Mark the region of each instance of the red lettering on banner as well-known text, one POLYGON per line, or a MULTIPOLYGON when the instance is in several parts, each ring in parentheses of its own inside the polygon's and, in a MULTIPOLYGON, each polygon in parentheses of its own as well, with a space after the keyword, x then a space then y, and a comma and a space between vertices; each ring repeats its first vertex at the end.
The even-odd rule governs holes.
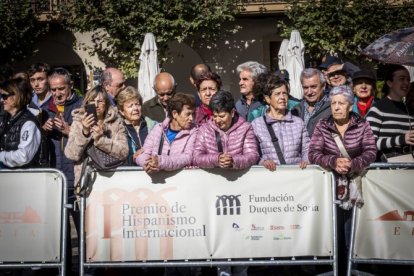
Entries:
POLYGON ((394 227, 394 235, 400 235, 400 227, 394 227))
MULTIPOLYGON (((119 214, 125 203, 129 204, 132 208, 134 212, 138 212, 137 218, 148 218, 148 214, 141 213, 137 211, 149 206, 163 206, 168 207, 164 212, 155 214, 159 217, 171 216, 172 209, 169 203, 163 197, 164 193, 175 190, 175 188, 168 188, 155 192, 144 188, 140 188, 132 191, 128 191, 117 188, 105 190, 103 193, 96 192, 91 194, 85 213, 86 221, 85 220, 87 235, 87 258, 95 258, 98 254, 98 243, 102 236, 97 233, 99 218, 99 208, 103 208, 103 218, 104 228, 103 239, 109 239, 110 245, 110 259, 120 261, 124 260, 123 249, 123 238, 121 230, 124 226, 123 216, 119 214)), ((135 237, 135 260, 148 260, 148 237, 135 237)), ((160 259, 166 260, 173 258, 173 237, 160 237, 160 259)), ((137 225, 132 224, 131 227, 135 230, 142 230, 148 227, 141 224, 137 225)), ((174 229, 175 225, 163 225, 157 227, 163 229, 174 229)))

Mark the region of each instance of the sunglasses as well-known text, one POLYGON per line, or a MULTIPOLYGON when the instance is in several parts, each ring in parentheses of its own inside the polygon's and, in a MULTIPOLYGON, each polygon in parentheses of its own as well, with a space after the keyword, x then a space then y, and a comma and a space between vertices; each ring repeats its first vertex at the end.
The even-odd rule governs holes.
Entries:
POLYGON ((328 73, 328 77, 330 78, 334 77, 338 75, 346 75, 346 72, 343 70, 339 70, 335 71, 328 73))
POLYGON ((6 100, 10 97, 15 95, 13 94, 4 94, 2 93, 0 94, 2 99, 5 100, 6 100))

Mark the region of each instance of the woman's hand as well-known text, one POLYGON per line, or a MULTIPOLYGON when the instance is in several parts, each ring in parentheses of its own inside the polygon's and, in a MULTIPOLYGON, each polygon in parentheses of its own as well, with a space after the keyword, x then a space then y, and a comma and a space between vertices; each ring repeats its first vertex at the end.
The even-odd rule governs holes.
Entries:
POLYGON ((89 116, 86 112, 81 122, 82 124, 82 131, 85 136, 89 136, 89 135, 91 131, 92 126, 96 123, 94 119, 94 115, 93 114, 89 114, 89 116))
POLYGON ((271 171, 275 171, 276 169, 276 163, 272 160, 264 160, 262 163, 263 166, 267 169, 271 171))
POLYGON ((92 139, 93 137, 94 141, 98 141, 102 136, 103 138, 104 132, 103 127, 101 125, 95 124, 97 125, 93 125, 91 129, 92 139))
POLYGON ((304 161, 303 160, 299 163, 299 167, 302 169, 305 169, 309 163, 310 162, 304 161))
POLYGON ((144 169, 148 174, 160 171, 159 166, 158 156, 152 156, 146 160, 144 165, 144 169))
POLYGON ((228 153, 224 153, 219 156, 219 167, 222 168, 232 168, 233 166, 233 160, 231 156, 232 155, 226 154, 228 153))
POLYGON ((412 130, 408 131, 405 135, 405 141, 407 145, 414 145, 414 130, 412 130))
POLYGON ((336 164, 335 171, 339 173, 340 174, 344 175, 348 173, 350 171, 351 167, 351 160, 347 159, 349 158, 340 157, 336 159, 336 164))

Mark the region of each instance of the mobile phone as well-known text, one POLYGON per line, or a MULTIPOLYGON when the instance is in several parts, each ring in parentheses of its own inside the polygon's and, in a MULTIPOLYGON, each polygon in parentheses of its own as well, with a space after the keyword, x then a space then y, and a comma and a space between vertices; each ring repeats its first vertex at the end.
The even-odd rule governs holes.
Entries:
POLYGON ((96 106, 95 104, 87 104, 85 108, 87 115, 92 114, 93 114, 93 115, 95 122, 96 123, 97 123, 97 119, 96 106))

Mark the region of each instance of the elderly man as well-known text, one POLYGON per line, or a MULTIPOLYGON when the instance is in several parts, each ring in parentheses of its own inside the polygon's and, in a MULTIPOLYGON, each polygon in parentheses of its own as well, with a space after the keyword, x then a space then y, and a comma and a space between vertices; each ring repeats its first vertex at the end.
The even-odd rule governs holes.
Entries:
POLYGON ((125 88, 125 78, 123 73, 119 70, 115 68, 107 68, 102 72, 101 77, 101 83, 104 90, 108 93, 110 101, 112 106, 116 106, 116 101, 115 99, 118 94, 121 90, 125 88))
POLYGON ((142 109, 142 114, 148 117, 157 122, 162 122, 166 117, 166 109, 168 101, 173 97, 176 91, 176 83, 174 77, 170 74, 166 72, 162 72, 157 75, 154 80, 154 85, 153 87, 157 95, 152 98, 144 103, 142 109))
POLYGON ((320 119, 325 118, 331 115, 331 111, 329 99, 327 95, 325 97, 324 92, 326 82, 322 72, 317 69, 311 68, 305 68, 302 72, 300 77, 304 93, 304 99, 296 106, 292 109, 291 114, 299 117, 303 119, 307 128, 309 136, 311 137, 313 133, 314 129, 316 125, 320 119))
POLYGON ((236 69, 239 75, 239 85, 240 89, 241 97, 236 103, 236 109, 239 115, 246 120, 249 112, 249 110, 253 110, 262 104, 254 98, 253 90, 254 84, 258 76, 263 73, 267 73, 267 68, 263 65, 257 62, 249 61, 239 65, 236 69))

